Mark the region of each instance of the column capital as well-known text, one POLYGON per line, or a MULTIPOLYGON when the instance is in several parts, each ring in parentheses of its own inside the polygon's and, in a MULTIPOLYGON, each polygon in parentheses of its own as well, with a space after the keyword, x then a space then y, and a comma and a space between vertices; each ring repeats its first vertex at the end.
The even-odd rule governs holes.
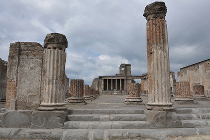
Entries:
POLYGON ((68 46, 68 42, 66 36, 62 34, 58 33, 49 33, 51 34, 47 34, 44 41, 44 48, 57 49, 66 49, 68 46))
POLYGON ((143 16, 148 20, 152 19, 153 18, 162 17, 163 19, 166 15, 167 11, 167 7, 166 7, 164 2, 155 2, 153 3, 152 3, 146 6, 144 12, 143 16))

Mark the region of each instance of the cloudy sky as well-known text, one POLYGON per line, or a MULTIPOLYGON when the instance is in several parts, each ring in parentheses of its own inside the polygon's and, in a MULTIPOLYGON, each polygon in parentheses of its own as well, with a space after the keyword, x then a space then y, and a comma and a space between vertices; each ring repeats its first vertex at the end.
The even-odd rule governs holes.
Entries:
MULTIPOLYGON (((49 33, 55 32, 65 34, 68 40, 67 57, 66 70, 67 76, 71 79, 84 79, 85 83, 91 85, 93 79, 99 76, 106 75, 115 75, 119 70, 120 63, 129 63, 132 67, 132 75, 140 75, 147 72, 146 39, 146 20, 143 16, 145 6, 155 1, 152 0, 0 0, 0 57, 4 60, 8 60, 9 48, 10 43, 19 42, 36 42, 43 44, 45 36, 49 33)), ((178 72, 180 68, 209 58, 210 46, 210 0, 165 0, 166 5, 168 10, 166 15, 166 19, 168 27, 168 31, 170 56, 170 65, 171 71, 178 72)))

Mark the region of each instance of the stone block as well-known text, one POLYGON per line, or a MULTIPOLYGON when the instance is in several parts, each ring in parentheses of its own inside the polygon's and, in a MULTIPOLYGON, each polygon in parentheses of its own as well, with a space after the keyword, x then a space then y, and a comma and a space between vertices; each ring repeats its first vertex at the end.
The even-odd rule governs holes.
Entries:
POLYGON ((182 124, 180 120, 176 114, 175 112, 165 111, 148 111, 147 114, 147 119, 150 123, 150 128, 175 128, 182 127, 182 124))
POLYGON ((31 124, 31 119, 32 111, 22 111, 24 110, 19 111, 15 110, 17 111, 12 111, 6 112, 3 116, 2 120, 3 126, 9 128, 9 127, 14 128, 30 128, 31 124))
POLYGON ((44 128, 48 129, 53 128, 62 128, 64 123, 66 120, 67 112, 65 111, 35 111, 32 113, 32 117, 31 128, 44 128))

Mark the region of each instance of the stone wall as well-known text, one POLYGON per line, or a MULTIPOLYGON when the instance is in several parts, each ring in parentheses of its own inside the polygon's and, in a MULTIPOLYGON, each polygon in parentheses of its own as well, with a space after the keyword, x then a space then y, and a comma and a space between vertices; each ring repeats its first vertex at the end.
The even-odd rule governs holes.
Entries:
POLYGON ((7 77, 7 62, 5 61, 0 58, 0 101, 5 101, 6 99, 6 91, 7 77))
POLYGON ((8 60, 7 80, 6 103, 6 109, 15 110, 13 109, 22 110, 28 110, 35 109, 39 106, 40 102, 41 89, 42 71, 43 48, 39 43, 34 42, 15 42, 17 43, 12 43, 10 44, 10 48, 8 60))
POLYGON ((204 87, 204 92, 205 96, 210 97, 210 59, 208 59, 188 66, 181 68, 177 75, 178 81, 179 82, 183 81, 187 81, 190 82, 190 87, 191 93, 193 90, 193 86, 196 85, 203 85, 204 87))

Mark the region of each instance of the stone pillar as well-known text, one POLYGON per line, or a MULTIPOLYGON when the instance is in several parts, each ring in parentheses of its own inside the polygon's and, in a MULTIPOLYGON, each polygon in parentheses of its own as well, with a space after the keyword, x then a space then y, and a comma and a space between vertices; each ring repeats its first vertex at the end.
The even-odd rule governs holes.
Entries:
POLYGON ((127 104, 143 104, 142 101, 141 97, 140 96, 140 84, 138 83, 127 83, 127 92, 128 96, 126 97, 125 102, 127 104))
POLYGON ((109 80, 107 78, 107 90, 109 90, 109 86, 108 82, 109 80))
POLYGON ((204 86, 202 85, 194 85, 193 88, 193 98, 206 98, 204 94, 204 86))
POLYGON ((83 96, 85 100, 90 100, 91 99, 90 96, 90 90, 89 85, 84 85, 84 92, 83 96))
POLYGON ((122 79, 120 79, 120 90, 122 90, 122 79))
POLYGON ((147 5, 144 11, 144 12, 143 16, 146 18, 147 22, 147 65, 148 83, 149 93, 148 97, 147 109, 158 110, 168 110, 173 109, 171 100, 170 91, 170 74, 169 57, 168 36, 167 31, 167 27, 165 17, 167 10, 167 9, 164 2, 154 2, 154 3, 147 5))
POLYGON ((43 80, 43 87, 42 100, 40 106, 37 110, 66 110, 67 108, 65 102, 64 104, 65 90, 65 72, 66 54, 65 49, 68 47, 68 43, 66 38, 65 35, 64 35, 57 33, 50 33, 52 34, 47 34, 47 35, 44 41, 44 46, 43 67, 43 71, 44 75, 43 80))
POLYGON ((118 80, 116 78, 116 90, 118 90, 117 85, 118 85, 117 82, 118 80))
POLYGON ((102 92, 104 89, 104 79, 102 79, 102 92))
POLYGON ((184 102, 183 103, 193 102, 193 97, 190 90, 190 82, 184 81, 180 82, 176 82, 176 92, 175 101, 179 102, 180 103, 184 102))
POLYGON ((84 80, 80 79, 71 79, 70 86, 70 90, 71 96, 72 97, 68 98, 68 101, 69 103, 74 105, 75 104, 86 104, 86 103, 83 96, 84 88, 84 80))
POLYGON ((113 90, 113 79, 111 79, 111 90, 113 90))

